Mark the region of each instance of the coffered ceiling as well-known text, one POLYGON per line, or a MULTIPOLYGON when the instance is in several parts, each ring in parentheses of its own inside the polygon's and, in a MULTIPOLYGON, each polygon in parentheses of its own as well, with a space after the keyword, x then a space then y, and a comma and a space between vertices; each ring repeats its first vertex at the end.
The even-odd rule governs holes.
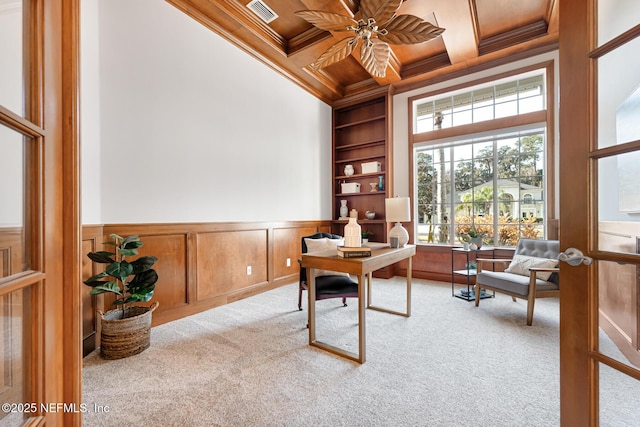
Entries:
POLYGON ((330 104, 341 98, 389 85, 397 91, 405 90, 513 60, 556 49, 558 41, 558 0, 404 0, 396 14, 411 14, 445 29, 444 33, 433 40, 413 45, 391 45, 391 59, 385 77, 372 77, 359 62, 359 52, 354 51, 348 58, 316 71, 311 66, 322 53, 338 41, 350 34, 346 32, 329 32, 321 30, 294 14, 301 10, 318 10, 353 16, 358 12, 360 0, 260 0, 268 8, 264 14, 275 13, 277 18, 267 23, 246 6, 251 0, 166 0, 177 8, 301 86, 320 99, 330 104))

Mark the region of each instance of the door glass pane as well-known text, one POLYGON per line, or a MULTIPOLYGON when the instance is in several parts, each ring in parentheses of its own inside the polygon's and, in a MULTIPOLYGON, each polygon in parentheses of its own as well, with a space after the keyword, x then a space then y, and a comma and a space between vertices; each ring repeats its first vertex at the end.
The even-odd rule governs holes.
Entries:
POLYGON ((24 223, 25 190, 24 181, 24 136, 0 124, 0 201, 0 260, 0 278, 5 277, 25 271, 30 268, 26 255, 27 251, 24 223))
POLYGON ((17 114, 22 115, 24 110, 23 99, 23 46, 22 42, 23 38, 23 5, 22 1, 16 0, 8 1, 4 0, 0 0, 0 56, 1 60, 0 73, 0 105, 7 108, 17 114))
POLYGON ((640 122, 638 118, 640 111, 640 55, 636 55, 640 48, 640 36, 604 56, 598 60, 598 147, 603 148, 640 139, 640 122))
POLYGON ((30 333, 31 329, 30 316, 32 310, 30 306, 31 294, 29 287, 0 296, 0 400, 3 404, 3 409, 0 413, 0 425, 13 426, 19 425, 26 418, 33 415, 35 409, 32 405, 27 408, 23 405, 30 405, 24 380, 28 371, 27 361, 31 350, 27 347, 31 341, 30 333))
POLYGON ((599 406, 600 410, 599 416, 600 420, 599 425, 602 427, 608 427, 637 426, 640 419, 640 381, 639 381, 603 364, 599 364, 600 390, 599 406))
POLYGON ((597 5, 598 17, 598 21, 597 25, 598 31, 598 46, 602 46, 616 37, 632 28, 640 22, 640 11, 637 0, 600 0, 597 5))

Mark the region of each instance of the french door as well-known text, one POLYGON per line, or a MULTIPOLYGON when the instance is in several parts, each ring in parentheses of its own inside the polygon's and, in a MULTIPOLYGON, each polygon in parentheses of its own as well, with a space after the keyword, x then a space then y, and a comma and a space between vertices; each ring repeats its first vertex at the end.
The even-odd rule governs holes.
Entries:
POLYGON ((640 424, 640 55, 640 5, 634 0, 562 0, 560 4, 560 140, 559 148, 560 212, 560 245, 570 263, 561 263, 560 330, 561 422, 563 426, 623 426, 640 424))
POLYGON ((81 404, 80 305, 78 153, 77 105, 78 0, 0 0, 0 154, 0 404, 0 424, 9 426, 32 425, 80 425, 81 404))

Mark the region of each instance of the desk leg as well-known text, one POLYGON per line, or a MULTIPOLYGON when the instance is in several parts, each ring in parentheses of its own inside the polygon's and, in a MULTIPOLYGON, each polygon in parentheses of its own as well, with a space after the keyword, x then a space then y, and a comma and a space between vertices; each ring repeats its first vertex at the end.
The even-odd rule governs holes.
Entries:
POLYGON ((372 273, 369 273, 369 277, 367 289, 368 290, 367 297, 367 304, 366 308, 382 312, 409 317, 411 316, 411 285, 412 263, 412 257, 407 258, 408 264, 407 268, 406 297, 406 310, 404 313, 399 311, 393 310, 378 306, 371 305, 371 289, 372 273))
POLYGON ((409 317, 411 316, 411 293, 412 271, 412 258, 414 257, 409 257, 407 261, 407 270, 406 277, 407 281, 406 288, 407 294, 406 299, 407 303, 406 316, 409 317))
POLYGON ((309 345, 313 344, 316 340, 316 328, 315 315, 316 317, 315 309, 316 297, 315 299, 316 291, 316 269, 312 268, 307 269, 308 279, 308 287, 307 291, 308 295, 308 317, 309 339, 309 345))
POLYGON ((317 340, 316 333, 316 301, 315 297, 316 281, 316 269, 309 268, 307 272, 308 276, 308 299, 309 297, 308 310, 309 338, 309 345, 323 349, 343 357, 362 363, 365 361, 365 347, 366 343, 365 332, 365 313, 364 284, 363 276, 358 276, 358 318, 359 330, 358 328, 359 352, 357 354, 317 340))
POLYGON ((364 299, 365 290, 364 284, 365 276, 364 275, 358 275, 358 313, 359 335, 359 355, 358 360, 360 363, 364 363, 366 359, 366 331, 365 298, 364 299))

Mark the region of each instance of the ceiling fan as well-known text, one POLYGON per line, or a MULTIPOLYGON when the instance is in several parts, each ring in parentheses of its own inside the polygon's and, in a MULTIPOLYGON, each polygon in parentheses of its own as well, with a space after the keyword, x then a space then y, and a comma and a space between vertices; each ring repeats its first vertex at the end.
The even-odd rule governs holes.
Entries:
POLYGON ((359 10, 353 18, 348 16, 329 12, 309 10, 295 12, 295 14, 317 27, 326 31, 351 31, 355 35, 347 37, 332 46, 319 57, 311 66, 315 69, 320 69, 345 59, 357 47, 359 40, 363 41, 360 54, 361 63, 370 74, 375 77, 385 77, 390 55, 389 43, 394 44, 416 44, 430 40, 442 34, 446 30, 433 25, 413 15, 395 15, 403 0, 361 0, 359 10))

